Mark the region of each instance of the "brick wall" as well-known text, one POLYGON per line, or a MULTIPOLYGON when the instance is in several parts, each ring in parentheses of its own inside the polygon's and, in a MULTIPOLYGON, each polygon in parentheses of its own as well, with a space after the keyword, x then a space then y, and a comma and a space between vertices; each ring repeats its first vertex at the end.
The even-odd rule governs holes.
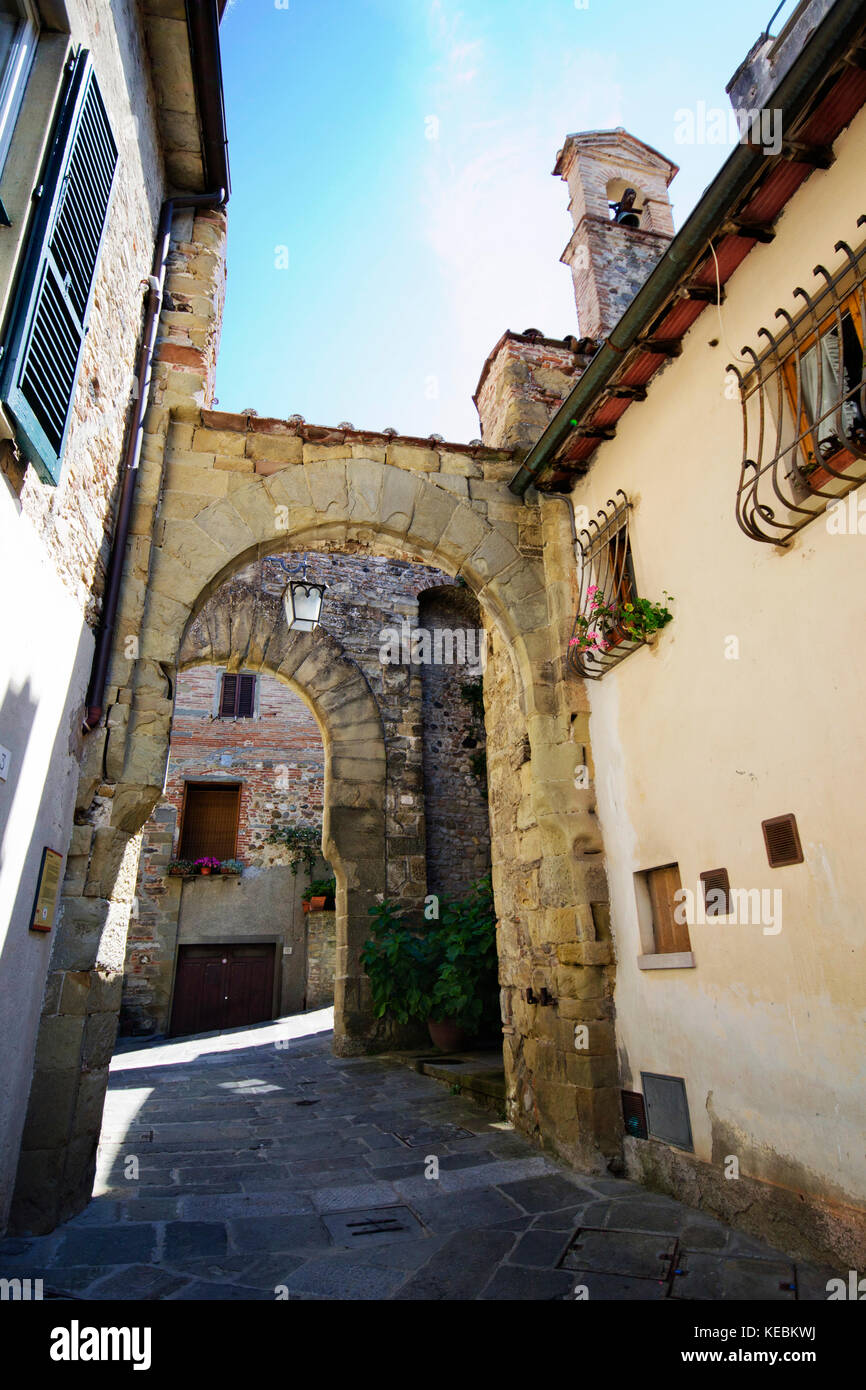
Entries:
POLYGON ((215 667, 202 666, 181 673, 178 679, 168 779, 161 805, 176 809, 178 829, 174 847, 179 852, 179 829, 185 781, 216 777, 242 782, 236 856, 248 863, 266 862, 265 842, 276 816, 305 824, 321 823, 324 788, 324 752, 318 724, 297 693, 268 674, 257 675, 257 707, 253 718, 221 718, 213 713, 221 672, 215 667))

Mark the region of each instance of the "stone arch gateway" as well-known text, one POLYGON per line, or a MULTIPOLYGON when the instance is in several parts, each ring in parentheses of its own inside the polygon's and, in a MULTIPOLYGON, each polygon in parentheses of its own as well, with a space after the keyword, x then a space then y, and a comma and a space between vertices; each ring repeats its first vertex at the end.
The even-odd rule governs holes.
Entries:
MULTIPOLYGON (((464 581, 476 596, 489 639, 485 688, 493 877, 497 913, 508 1111, 515 1123, 574 1162, 599 1170, 619 1151, 621 1129, 612 1015, 612 973, 603 858, 591 791, 574 774, 589 758, 586 696, 566 676, 563 658, 572 616, 573 539, 566 504, 516 499, 507 487, 515 461, 508 451, 331 432, 324 443, 292 423, 199 410, 187 402, 149 412, 122 602, 115 632, 104 725, 88 737, 19 1168, 13 1223, 17 1230, 46 1231, 82 1207, 89 1198, 107 1073, 116 1032, 126 933, 135 886, 140 832, 164 786, 176 673, 193 655, 184 638, 209 597, 243 565, 281 550, 356 550, 431 565, 464 581), (540 1010, 533 1001, 542 985, 560 1002, 557 1010, 540 1010), (579 1054, 574 1043, 576 1023, 588 1040, 579 1054), (54 1123, 61 1095, 64 1123, 54 1123)), ((334 1046, 345 1053, 382 1047, 357 959, 372 894, 381 890, 381 794, 387 772, 378 728, 362 691, 323 636, 292 643, 290 655, 252 624, 243 660, 256 659, 304 692, 323 727, 333 789, 325 845, 345 871, 334 1046)), ((217 652, 227 663, 240 657, 233 643, 217 652)))

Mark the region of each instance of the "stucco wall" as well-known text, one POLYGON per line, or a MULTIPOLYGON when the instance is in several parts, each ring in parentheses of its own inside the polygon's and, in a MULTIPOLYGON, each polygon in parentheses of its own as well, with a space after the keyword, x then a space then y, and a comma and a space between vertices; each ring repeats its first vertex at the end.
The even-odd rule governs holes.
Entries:
MULTIPOLYGON (((757 246, 727 286, 721 342, 717 315, 704 315, 685 341, 683 354, 653 382, 646 401, 630 409, 571 497, 593 514, 621 487, 633 503, 630 530, 639 593, 654 601, 671 592, 675 617, 653 646, 640 649, 589 689, 598 810, 606 846, 617 962, 617 1026, 624 1087, 641 1089, 641 1070, 685 1077, 696 1156, 717 1165, 735 1154, 742 1174, 842 1204, 866 1202, 862 1004, 866 987, 860 806, 866 766, 862 703, 866 664, 858 637, 863 627, 864 536, 829 534, 822 518, 806 527, 787 550, 755 543, 741 532, 733 514, 743 441, 740 402, 725 391, 725 366, 742 343, 759 349, 758 328, 773 325, 777 306, 796 312, 795 286, 810 285, 815 264, 837 268, 836 239, 860 243, 857 219, 866 209, 861 178, 865 114, 837 141, 835 166, 814 173, 780 218, 772 244, 757 246), (634 873, 675 861, 693 893, 701 870, 727 866, 732 886, 782 890, 782 930, 712 921, 690 927, 695 969, 641 971, 634 873), (769 869, 760 821, 790 811, 796 813, 806 863, 769 869)), ((650 1146, 630 1143, 634 1163, 650 1162, 650 1146)), ((816 1205, 818 1229, 835 1220, 816 1205)))
MULTIPOLYGON (((10 779, 0 785, 0 941, 0 1051, 4 1059, 0 1088, 0 1226, 8 1209, 31 1076, 34 1048, 49 958, 55 938, 27 931, 44 845, 65 853, 70 838, 81 751, 80 718, 93 649, 92 629, 100 609, 112 509, 131 394, 143 299, 141 282, 150 271, 156 219, 164 185, 151 90, 136 7, 130 0, 111 5, 70 0, 71 41, 89 47, 120 154, 108 227, 99 263, 93 303, 59 486, 41 484, 32 468, 22 469, 6 444, 0 491, 0 562, 6 598, 6 640, 0 660, 0 741, 12 754, 10 779)), ((62 36, 44 36, 1 191, 16 220, 15 238, 19 235, 46 142, 65 42, 62 36)), ((49 1109, 58 1134, 73 1123, 59 1098, 49 1109)), ((0 267, 0 300, 8 296, 12 263, 8 254, 0 267)), ((70 1035, 64 1043, 77 1068, 80 1039, 70 1035)))

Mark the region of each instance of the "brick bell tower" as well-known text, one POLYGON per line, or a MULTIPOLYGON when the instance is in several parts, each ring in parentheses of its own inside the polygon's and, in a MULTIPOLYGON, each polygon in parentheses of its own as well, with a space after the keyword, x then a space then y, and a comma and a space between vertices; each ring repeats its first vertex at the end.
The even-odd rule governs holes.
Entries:
POLYGON ((568 183, 574 231, 560 259, 571 268, 581 337, 599 339, 607 335, 657 263, 674 234, 668 188, 679 167, 622 128, 608 131, 591 131, 569 135, 558 154, 553 172, 568 183))
POLYGON ((568 183, 574 232, 560 259, 571 268, 580 334, 553 338, 534 328, 504 334, 486 361, 474 398, 485 445, 529 451, 591 360, 602 338, 611 330, 664 251, 674 234, 668 187, 679 167, 620 127, 569 135, 558 155, 553 173, 568 183))

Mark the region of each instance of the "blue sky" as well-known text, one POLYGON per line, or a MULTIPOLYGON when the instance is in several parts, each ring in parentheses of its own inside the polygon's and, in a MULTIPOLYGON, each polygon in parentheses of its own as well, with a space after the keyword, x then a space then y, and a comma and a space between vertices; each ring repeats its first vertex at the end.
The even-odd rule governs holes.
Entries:
MULTIPOLYGON (((728 106, 724 86, 769 19, 775 5, 747 0, 696 6, 692 0, 589 0, 585 8, 569 0, 231 0, 221 30, 233 194, 229 210, 228 289, 217 380, 219 407, 282 417, 299 412, 311 423, 374 429, 468 441, 480 433, 472 397, 484 360, 504 330, 535 327, 556 338, 578 329, 569 270, 558 260, 571 232, 566 185, 550 174, 567 132, 622 126, 681 165, 671 191, 677 228, 729 153, 729 146, 677 142, 677 110, 728 106)), ((788 3, 773 30, 794 7, 788 3)))

